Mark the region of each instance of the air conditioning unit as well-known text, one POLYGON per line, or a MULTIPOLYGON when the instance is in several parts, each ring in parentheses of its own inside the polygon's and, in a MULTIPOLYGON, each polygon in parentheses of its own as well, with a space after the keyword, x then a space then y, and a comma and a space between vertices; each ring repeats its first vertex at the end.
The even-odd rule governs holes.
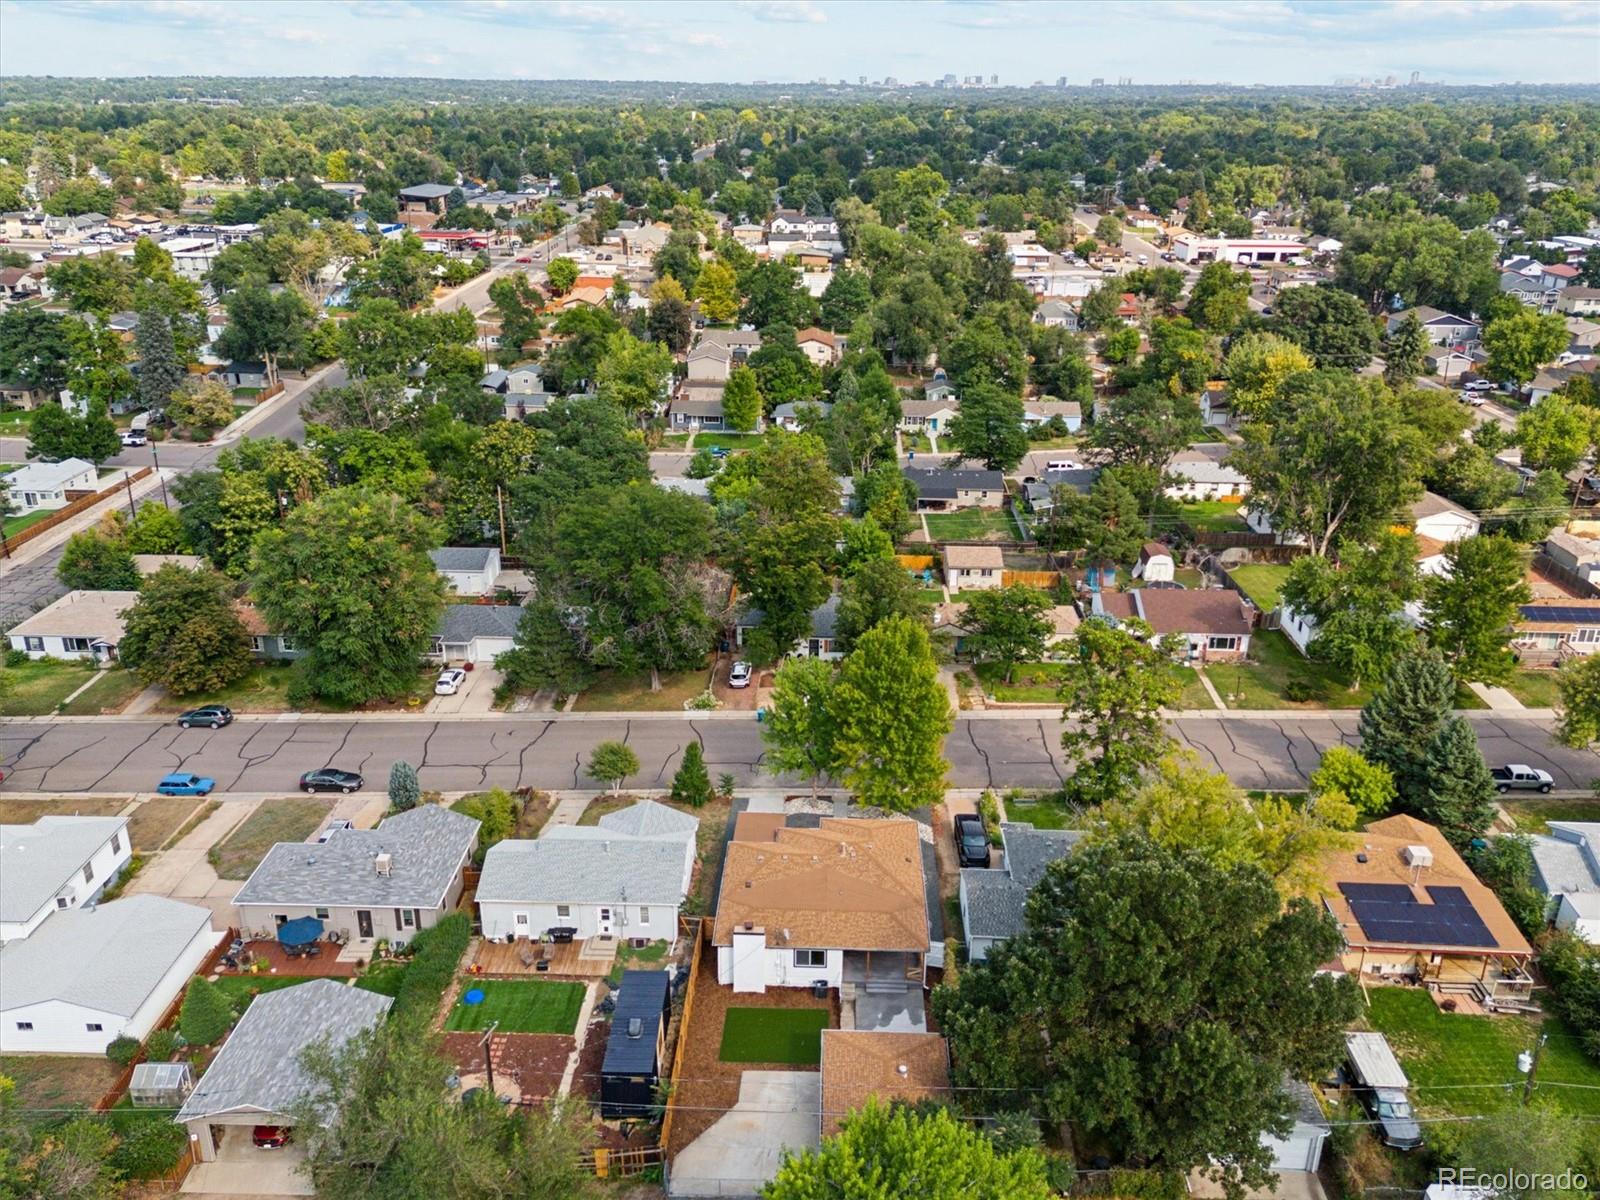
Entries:
POLYGON ((380 876, 389 876, 392 871, 392 855, 388 852, 381 852, 375 856, 374 863, 375 873, 380 876))
POLYGON ((1433 863, 1433 851, 1425 845, 1409 845, 1404 848, 1403 853, 1404 860, 1409 866, 1421 868, 1431 867, 1433 863))

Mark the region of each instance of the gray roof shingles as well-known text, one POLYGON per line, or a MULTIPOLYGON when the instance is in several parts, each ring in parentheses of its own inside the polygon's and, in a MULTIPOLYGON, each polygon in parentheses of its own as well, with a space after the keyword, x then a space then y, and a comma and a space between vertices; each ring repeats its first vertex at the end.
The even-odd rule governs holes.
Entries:
POLYGON ((389 817, 372 830, 336 830, 325 844, 277 843, 234 897, 234 905, 285 904, 308 906, 438 907, 475 843, 480 822, 436 805, 427 805, 389 817), (373 860, 382 851, 392 856, 390 874, 378 875, 373 860))
POLYGON ((429 551, 429 557, 439 571, 482 571, 488 566, 493 550, 487 547, 445 547, 429 551))
POLYGON ((583 829, 578 836, 566 836, 567 827, 556 827, 537 840, 504 840, 488 850, 476 895, 479 902, 544 903, 623 903, 675 905, 682 902, 685 853, 681 839, 606 838, 594 836, 599 830, 583 829))
POLYGON ((466 643, 477 637, 514 638, 523 612, 522 606, 496 605, 451 604, 445 605, 436 628, 436 635, 445 643, 466 643))
POLYGON ((61 891, 110 837, 126 827, 127 818, 53 815, 41 817, 31 825, 0 825, 0 920, 9 923, 26 922, 61 891))
POLYGON ((1000 825, 1005 848, 1006 870, 970 868, 960 871, 967 898, 963 913, 969 937, 1003 939, 1021 934, 1025 928, 1025 908, 1028 895, 1043 876, 1049 864, 1065 856, 1084 835, 1079 831, 1038 830, 1026 823, 1006 822, 1000 825))

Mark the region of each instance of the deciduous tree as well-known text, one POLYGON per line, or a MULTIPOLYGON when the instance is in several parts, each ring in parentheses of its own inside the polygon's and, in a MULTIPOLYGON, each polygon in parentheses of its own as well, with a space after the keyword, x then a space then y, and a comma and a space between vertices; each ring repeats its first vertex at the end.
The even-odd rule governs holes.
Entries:
POLYGON ((1349 803, 1360 817, 1377 817, 1385 814, 1396 798, 1396 791, 1392 774, 1385 765, 1368 761, 1357 749, 1337 744, 1324 751, 1318 766, 1309 779, 1310 795, 1317 797, 1338 797, 1349 803))
POLYGON ((848 651, 861 634, 892 616, 901 616, 918 621, 926 621, 926 607, 922 602, 918 582, 896 559, 880 558, 862 562, 844 578, 835 622, 835 637, 841 649, 848 651))
POLYGON ((546 269, 547 278, 552 291, 558 296, 564 295, 572 289, 579 275, 579 269, 573 259, 564 256, 560 256, 551 260, 546 269))
POLYGON ((1570 746, 1588 746, 1600 739, 1600 655, 1588 655, 1566 665, 1557 676, 1560 719, 1557 729, 1560 740, 1570 746))
POLYGON ((1516 439, 1522 450, 1522 464, 1536 471, 1567 472, 1587 455, 1595 438, 1596 418, 1595 410, 1576 403, 1561 395, 1550 395, 1520 415, 1517 422, 1516 439))
POLYGON ((1239 420, 1250 421, 1262 418, 1276 399, 1286 380, 1313 367, 1310 358, 1300 346, 1275 334, 1267 333, 1249 333, 1236 338, 1230 346, 1225 361, 1228 384, 1228 398, 1231 409, 1239 420))
POLYGON ((1525 385, 1535 377, 1541 365, 1551 362, 1568 346, 1571 336, 1560 313, 1542 314, 1518 304, 1516 312, 1489 320, 1482 332, 1483 346, 1488 355, 1484 374, 1497 381, 1525 385))
POLYGON ((1530 599, 1522 556, 1515 542, 1493 533, 1451 542, 1444 550, 1448 571, 1428 576, 1424 609, 1430 642, 1442 650, 1459 680, 1501 683, 1510 677, 1515 663, 1508 644, 1519 607, 1530 599))
POLYGON ((1369 363, 1378 345, 1378 336, 1372 321, 1358 299, 1347 292, 1328 286, 1285 288, 1274 299, 1273 325, 1280 335, 1304 347, 1318 369, 1333 368, 1357 372, 1369 363))
POLYGON ((1007 471, 1014 469, 1028 450, 1028 439, 1023 424, 1023 404, 1020 394, 990 382, 980 382, 965 389, 955 417, 949 423, 948 436, 962 459, 978 461, 990 470, 1007 471))
POLYGON ((640 765, 637 755, 624 743, 616 741, 603 741, 594 748, 585 770, 589 776, 609 786, 614 795, 618 792, 623 781, 628 777, 638 772, 640 765))
POLYGON ((216 380, 197 380, 190 378, 171 394, 166 409, 167 414, 177 425, 194 433, 208 437, 234 420, 233 394, 227 386, 216 380))
POLYGON ((1248 272, 1236 270, 1229 262, 1211 262, 1203 267, 1191 291, 1185 312, 1196 327, 1219 333, 1228 333, 1238 326, 1247 312, 1252 280, 1248 272))
POLYGON ((96 526, 73 534, 68 539, 57 567, 57 576, 66 587, 73 589, 96 590, 130 590, 139 588, 140 578, 124 539, 119 521, 109 515, 96 526))
POLYGON ((1065 757, 1074 769, 1065 789, 1081 803, 1099 803, 1127 793, 1136 785, 1142 772, 1159 761, 1171 746, 1159 711, 1176 703, 1181 690, 1172 661, 1164 651, 1150 644, 1151 630, 1141 621, 1129 621, 1116 628, 1101 620, 1085 620, 1079 627, 1063 669, 1060 694, 1069 726, 1061 738, 1065 757))
POLYGON ((1309 646, 1311 656, 1332 665, 1346 676, 1353 691, 1364 680, 1380 679, 1397 659, 1416 647, 1416 633, 1403 608, 1422 595, 1422 583, 1416 564, 1416 541, 1412 535, 1383 532, 1370 545, 1341 541, 1339 562, 1310 555, 1296 559, 1279 593, 1284 607, 1303 617, 1309 617, 1316 627, 1309 646))
POLYGON ((1055 629, 1046 614, 1052 606, 1050 598, 1038 590, 1019 584, 1001 588, 974 591, 968 594, 963 624, 968 632, 963 644, 976 660, 997 662, 1005 668, 1005 682, 1010 683, 1018 662, 1037 662, 1044 657, 1047 642, 1055 629))
POLYGON ((192 571, 168 564, 143 582, 138 600, 124 613, 125 632, 117 650, 123 664, 135 670, 147 685, 158 684, 174 695, 182 696, 217 690, 242 677, 251 667, 250 637, 236 610, 226 581, 213 571, 192 571))
POLYGON ((732 321, 739 311, 740 299, 737 277, 733 269, 723 262, 715 261, 705 265, 701 270, 694 286, 694 295, 707 319, 718 324, 732 321))
POLYGON ((34 409, 29 418, 29 435, 28 456, 59 460, 77 457, 97 464, 120 452, 120 443, 116 428, 108 415, 106 403, 100 400, 89 401, 84 417, 77 416, 53 402, 47 402, 34 409))
POLYGON ((773 774, 797 773, 806 776, 814 797, 822 780, 836 773, 840 764, 836 740, 838 732, 834 691, 835 681, 834 665, 824 660, 805 657, 787 658, 777 671, 766 721, 762 728, 765 767, 773 774))
POLYGON ((733 429, 739 431, 753 431, 762 413, 761 397, 755 373, 746 366, 740 365, 731 369, 722 396, 724 414, 727 424, 733 429))

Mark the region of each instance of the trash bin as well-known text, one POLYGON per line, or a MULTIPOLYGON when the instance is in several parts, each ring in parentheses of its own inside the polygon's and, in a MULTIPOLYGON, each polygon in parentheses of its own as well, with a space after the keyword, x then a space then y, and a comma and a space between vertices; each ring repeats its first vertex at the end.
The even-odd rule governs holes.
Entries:
POLYGON ((759 724, 765 721, 765 707, 758 707, 756 711, 756 718, 759 724))

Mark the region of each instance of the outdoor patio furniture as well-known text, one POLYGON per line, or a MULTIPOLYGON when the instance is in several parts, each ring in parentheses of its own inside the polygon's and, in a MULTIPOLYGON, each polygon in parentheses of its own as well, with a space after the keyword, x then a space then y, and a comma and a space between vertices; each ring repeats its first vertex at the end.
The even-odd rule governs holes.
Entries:
POLYGON ((538 958, 538 956, 531 944, 523 943, 518 946, 519 957, 524 967, 532 967, 538 958))

